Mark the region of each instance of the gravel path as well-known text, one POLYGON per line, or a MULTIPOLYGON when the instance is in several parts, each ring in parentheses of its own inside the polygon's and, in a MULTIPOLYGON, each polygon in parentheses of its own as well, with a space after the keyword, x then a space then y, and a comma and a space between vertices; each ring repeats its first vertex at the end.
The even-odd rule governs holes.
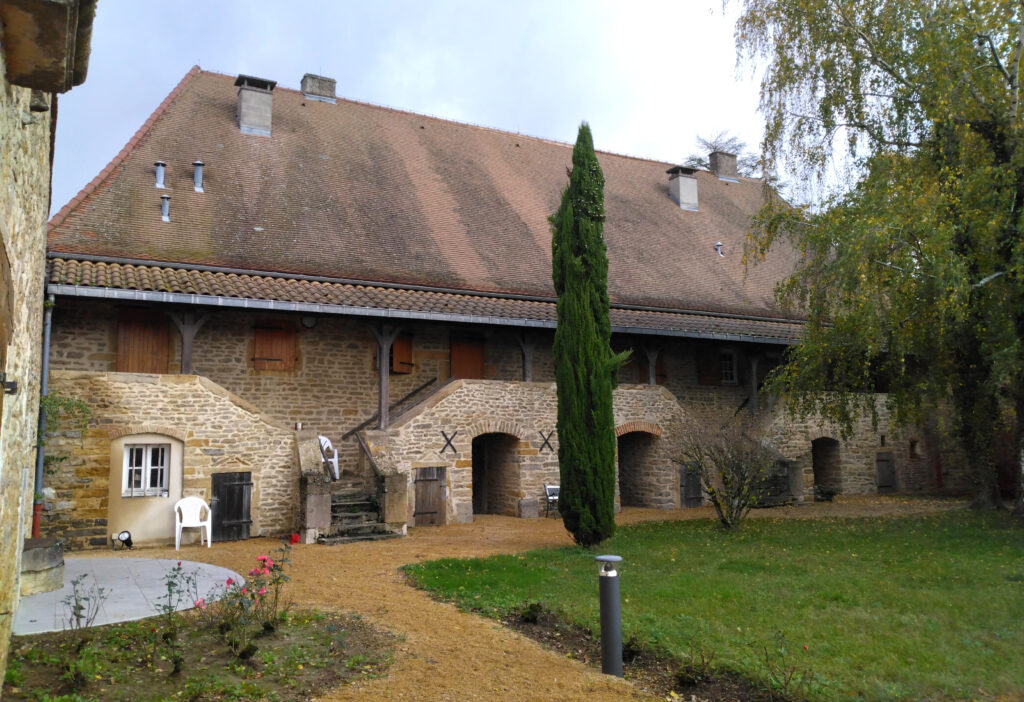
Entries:
MULTIPOLYGON (((609 677, 553 652, 489 619, 461 612, 407 585, 398 567, 408 563, 445 557, 470 557, 521 551, 539 547, 572 545, 559 519, 522 519, 478 514, 473 524, 412 528, 407 538, 333 546, 303 545, 293 547, 291 579, 287 590, 297 605, 357 612, 375 625, 398 635, 394 662, 385 678, 365 681, 324 694, 321 700, 574 700, 656 699, 636 690, 629 682, 609 677)), ((755 511, 751 516, 798 518, 905 515, 961 507, 961 502, 874 497, 850 499, 835 503, 755 511)), ((213 563, 244 574, 253 566, 255 557, 273 550, 279 543, 268 538, 215 544, 210 548, 189 545, 176 554, 172 548, 138 549, 124 557, 176 558, 213 563)), ((675 511, 627 508, 616 519, 621 524, 643 521, 714 517, 710 507, 675 511)), ((89 555, 109 557, 110 551, 97 551, 89 555)))

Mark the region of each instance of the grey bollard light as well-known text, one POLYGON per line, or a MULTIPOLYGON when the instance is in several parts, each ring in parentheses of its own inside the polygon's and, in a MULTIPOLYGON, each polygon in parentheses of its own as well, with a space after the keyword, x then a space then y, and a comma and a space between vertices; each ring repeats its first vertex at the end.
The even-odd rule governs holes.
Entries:
POLYGON ((623 560, 620 556, 612 555, 595 556, 595 560, 602 564, 599 573, 599 585, 601 629, 602 673, 623 677, 621 614, 619 577, 615 565, 623 560))

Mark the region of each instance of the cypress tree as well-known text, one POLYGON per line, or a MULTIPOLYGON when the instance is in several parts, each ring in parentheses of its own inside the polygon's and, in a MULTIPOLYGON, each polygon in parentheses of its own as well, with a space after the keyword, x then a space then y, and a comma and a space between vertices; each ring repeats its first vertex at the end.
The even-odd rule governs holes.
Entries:
POLYGON ((589 546, 600 542, 614 533, 615 441, 612 396, 618 369, 629 353, 617 356, 611 351, 606 247, 603 238, 603 174, 595 154, 589 125, 582 123, 572 155, 572 170, 558 210, 550 217, 553 233, 553 280, 558 299, 554 352, 558 400, 557 425, 561 482, 559 508, 565 526, 579 545, 589 546))

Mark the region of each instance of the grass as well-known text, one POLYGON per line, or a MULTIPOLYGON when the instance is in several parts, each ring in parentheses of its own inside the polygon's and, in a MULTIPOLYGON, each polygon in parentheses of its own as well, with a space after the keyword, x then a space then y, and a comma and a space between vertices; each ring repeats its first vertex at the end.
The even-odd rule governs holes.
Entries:
POLYGON ((300 611, 291 613, 273 633, 255 639, 257 651, 249 660, 241 660, 230 651, 221 633, 202 624, 193 613, 181 615, 184 668, 175 675, 165 647, 160 645, 160 623, 157 618, 87 629, 88 644, 79 650, 77 633, 68 631, 12 638, 3 700, 47 700, 53 702, 190 700, 304 700, 350 680, 381 675, 390 660, 390 641, 354 616, 300 611), (69 664, 84 675, 73 681, 69 664))
MULTIPOLYGON (((831 520, 754 520, 729 533, 708 521, 641 524, 622 528, 599 549, 625 558, 620 568, 624 633, 683 662, 693 643, 715 653, 715 664, 761 684, 769 684, 764 647, 778 663, 779 631, 786 638, 787 666, 810 668, 814 679, 803 693, 812 700, 853 699, 887 700, 1024 698, 1024 528, 1007 515, 956 510, 929 517, 831 520)), ((407 566, 405 570, 418 585, 469 610, 504 619, 533 601, 599 636, 596 553, 575 547, 471 560, 449 559, 407 566)))

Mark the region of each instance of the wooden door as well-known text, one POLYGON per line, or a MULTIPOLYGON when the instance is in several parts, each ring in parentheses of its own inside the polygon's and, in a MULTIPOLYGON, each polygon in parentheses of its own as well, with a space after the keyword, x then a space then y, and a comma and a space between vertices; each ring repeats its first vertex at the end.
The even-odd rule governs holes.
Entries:
POLYGON ((252 483, 250 471, 236 473, 221 473, 212 475, 212 497, 211 501, 213 541, 229 541, 249 538, 250 526, 252 522, 250 515, 252 483))
POLYGON ((897 489, 897 484, 895 472, 894 458, 892 452, 877 453, 876 461, 878 493, 882 494, 895 492, 897 489))
POLYGON ((680 481, 683 507, 689 508, 702 506, 703 500, 703 490, 698 472, 694 469, 681 466, 679 470, 680 474, 680 481))
POLYGON ((451 376, 455 378, 480 379, 484 378, 484 346, 482 341, 476 340, 461 340, 453 339, 450 343, 450 354, 451 376))
POLYGON ((116 369, 119 372, 164 374, 168 373, 169 347, 169 336, 168 321, 163 313, 153 310, 122 310, 119 317, 118 332, 118 343, 116 369))
POLYGON ((445 467, 430 467, 417 469, 415 483, 415 504, 414 517, 416 526, 433 525, 443 525, 445 520, 444 503, 445 467))

